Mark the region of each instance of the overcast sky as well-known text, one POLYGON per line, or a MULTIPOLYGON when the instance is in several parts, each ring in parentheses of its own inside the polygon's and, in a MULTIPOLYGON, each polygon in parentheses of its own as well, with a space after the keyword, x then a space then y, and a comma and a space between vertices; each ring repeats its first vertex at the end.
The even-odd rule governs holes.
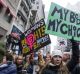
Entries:
POLYGON ((67 7, 65 6, 69 3, 73 5, 77 3, 79 1, 80 1, 80 0, 41 0, 43 1, 43 4, 45 4, 45 11, 49 11, 50 6, 51 2, 57 3, 58 4, 64 7, 67 7))
MULTIPOLYGON (((47 21, 47 17, 51 3, 52 2, 53 2, 60 5, 60 6, 65 7, 66 7, 69 2, 72 6, 73 5, 80 1, 80 0, 42 0, 44 5, 45 5, 45 9, 44 12, 45 10, 46 19, 47 21)), ((51 35, 50 34, 51 44, 51 49, 55 49, 54 48, 55 44, 56 46, 57 40, 57 36, 51 35)), ((51 50, 51 51, 52 51, 53 50, 51 50)))

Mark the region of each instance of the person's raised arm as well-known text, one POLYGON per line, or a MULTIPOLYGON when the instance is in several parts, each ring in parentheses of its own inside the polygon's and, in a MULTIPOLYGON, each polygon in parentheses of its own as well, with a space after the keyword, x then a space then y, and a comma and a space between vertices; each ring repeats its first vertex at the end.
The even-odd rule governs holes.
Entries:
POLYGON ((72 39, 70 40, 72 44, 72 55, 70 60, 67 64, 68 69, 71 73, 72 71, 78 62, 79 60, 79 45, 77 41, 76 42, 72 36, 72 39))

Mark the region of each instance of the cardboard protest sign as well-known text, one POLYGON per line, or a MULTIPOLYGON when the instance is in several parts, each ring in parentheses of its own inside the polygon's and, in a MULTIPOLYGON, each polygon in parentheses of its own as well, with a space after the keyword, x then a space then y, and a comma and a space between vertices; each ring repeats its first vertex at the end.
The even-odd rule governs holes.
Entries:
POLYGON ((54 3, 51 3, 51 5, 49 13, 46 27, 46 31, 45 32, 49 34, 55 35, 66 38, 71 39, 72 37, 73 36, 75 40, 76 40, 80 41, 80 15, 74 12, 64 8, 54 3))
POLYGON ((25 33, 25 38, 24 36, 21 42, 22 42, 23 50, 24 55, 25 54, 29 53, 33 51, 36 51, 41 48, 49 44, 51 43, 49 42, 51 42, 48 34, 45 34, 45 26, 46 28, 44 20, 42 18, 41 20, 30 27, 25 33))

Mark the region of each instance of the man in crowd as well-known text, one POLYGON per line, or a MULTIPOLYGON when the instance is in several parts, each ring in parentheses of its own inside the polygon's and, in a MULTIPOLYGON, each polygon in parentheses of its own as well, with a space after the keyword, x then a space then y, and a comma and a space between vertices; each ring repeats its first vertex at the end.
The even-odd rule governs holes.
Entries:
POLYGON ((0 74, 17 74, 17 72, 16 65, 11 62, 12 60, 11 61, 12 57, 12 56, 8 54, 6 55, 4 54, 6 54, 1 48, 0 51, 0 74), (6 61, 4 64, 3 61, 4 55, 6 58, 5 57, 6 61))

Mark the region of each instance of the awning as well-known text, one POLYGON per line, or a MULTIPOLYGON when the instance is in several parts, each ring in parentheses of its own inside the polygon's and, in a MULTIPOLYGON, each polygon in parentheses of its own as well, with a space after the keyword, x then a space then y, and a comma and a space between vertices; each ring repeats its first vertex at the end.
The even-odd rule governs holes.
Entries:
POLYGON ((1 2, 6 8, 7 6, 7 4, 5 0, 0 0, 0 4, 1 2))

